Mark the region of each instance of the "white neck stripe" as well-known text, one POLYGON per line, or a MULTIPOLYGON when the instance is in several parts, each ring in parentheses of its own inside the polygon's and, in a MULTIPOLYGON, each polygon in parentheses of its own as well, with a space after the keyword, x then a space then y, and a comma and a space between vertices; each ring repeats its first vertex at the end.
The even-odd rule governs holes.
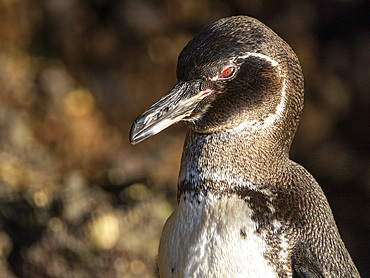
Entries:
MULTIPOLYGON (((262 125, 262 128, 266 128, 273 124, 277 119, 281 117, 286 105, 286 87, 287 89, 286 80, 286 76, 283 72, 283 71, 278 62, 274 60, 270 57, 264 54, 248 52, 248 53, 242 56, 240 56, 234 59, 234 60, 239 59, 245 59, 252 56, 253 57, 257 57, 265 60, 269 62, 270 62, 273 67, 277 67, 280 73, 280 77, 283 78, 283 87, 281 93, 281 99, 279 104, 277 105, 275 113, 271 114, 270 114, 266 117, 264 122, 262 125)), ((246 120, 238 126, 231 130, 232 131, 236 131, 238 132, 246 128, 256 128, 260 129, 261 127, 256 121, 250 121, 246 120)))

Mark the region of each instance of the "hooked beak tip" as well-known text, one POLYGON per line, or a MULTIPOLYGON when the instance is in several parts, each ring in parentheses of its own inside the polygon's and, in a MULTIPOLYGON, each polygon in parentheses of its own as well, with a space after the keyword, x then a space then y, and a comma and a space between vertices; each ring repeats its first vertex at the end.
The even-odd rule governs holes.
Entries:
POLYGON ((135 139, 135 138, 130 135, 129 138, 129 140, 130 144, 135 145, 138 143, 135 139))
POLYGON ((146 139, 149 136, 143 136, 147 133, 144 132, 145 130, 143 123, 143 118, 139 118, 135 120, 131 127, 129 138, 130 144, 135 145, 146 139))

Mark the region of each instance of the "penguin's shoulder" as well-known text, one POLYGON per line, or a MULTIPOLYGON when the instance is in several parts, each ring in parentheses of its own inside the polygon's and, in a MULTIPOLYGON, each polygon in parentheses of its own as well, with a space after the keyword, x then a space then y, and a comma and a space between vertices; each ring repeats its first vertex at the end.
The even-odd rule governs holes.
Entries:
POLYGON ((282 200, 288 204, 287 207, 281 207, 279 211, 289 210, 289 202, 293 203, 291 209, 298 210, 295 214, 298 222, 290 226, 294 230, 291 238, 292 248, 291 254, 292 258, 292 263, 293 277, 344 277, 359 277, 357 270, 342 240, 334 219, 333 214, 328 201, 322 189, 319 184, 311 174, 303 167, 295 162, 291 162, 289 170, 290 180, 292 182, 285 185, 290 189, 286 190, 284 194, 290 196, 282 200))

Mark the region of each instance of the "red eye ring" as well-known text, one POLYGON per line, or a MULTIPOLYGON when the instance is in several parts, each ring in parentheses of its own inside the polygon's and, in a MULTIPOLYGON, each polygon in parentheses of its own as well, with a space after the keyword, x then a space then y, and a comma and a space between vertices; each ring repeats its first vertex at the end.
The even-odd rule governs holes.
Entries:
POLYGON ((231 66, 226 67, 224 70, 223 68, 222 74, 222 78, 227 78, 231 77, 234 73, 235 71, 235 67, 231 66))

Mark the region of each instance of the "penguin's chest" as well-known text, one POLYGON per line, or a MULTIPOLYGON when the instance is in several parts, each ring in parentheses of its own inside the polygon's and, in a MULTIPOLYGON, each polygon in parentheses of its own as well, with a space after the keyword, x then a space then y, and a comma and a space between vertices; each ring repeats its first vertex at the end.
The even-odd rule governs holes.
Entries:
POLYGON ((190 198, 182 199, 177 208, 167 221, 163 231, 159 251, 159 269, 161 277, 277 277, 275 270, 269 263, 265 255, 269 248, 266 243, 263 233, 257 233, 257 223, 252 220, 252 212, 244 200, 236 196, 230 196, 220 197, 209 195, 196 200, 190 198))

